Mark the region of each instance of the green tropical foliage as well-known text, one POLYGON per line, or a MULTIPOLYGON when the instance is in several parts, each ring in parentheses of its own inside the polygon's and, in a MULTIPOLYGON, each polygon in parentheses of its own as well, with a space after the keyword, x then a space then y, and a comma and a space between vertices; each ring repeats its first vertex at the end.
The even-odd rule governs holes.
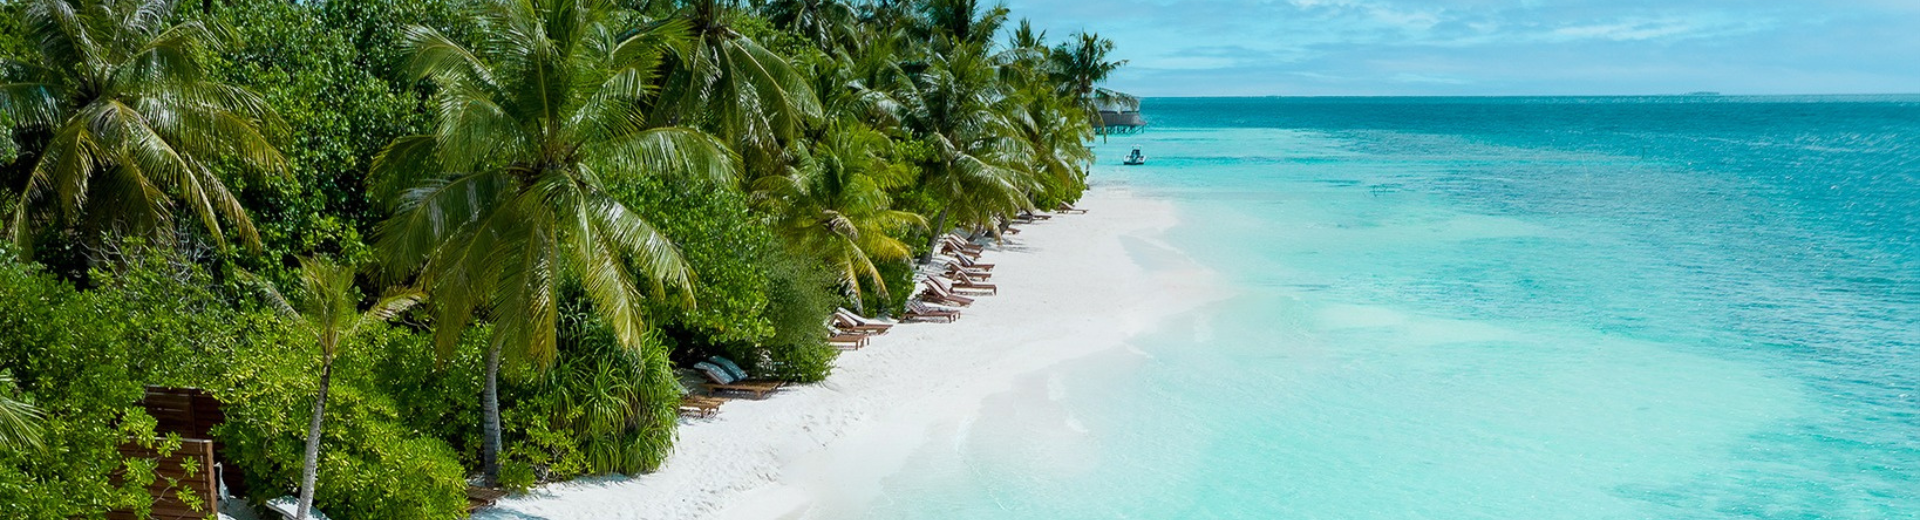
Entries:
POLYGON ((75 230, 80 238, 102 233, 136 236, 172 234, 175 211, 191 212, 215 243, 226 245, 228 226, 245 243, 256 248, 261 240, 254 224, 222 176, 226 174, 283 175, 285 160, 270 139, 282 126, 272 108, 256 94, 212 79, 206 61, 229 45, 231 36, 223 26, 203 20, 178 21, 168 0, 35 0, 26 4, 23 16, 30 41, 37 42, 38 60, 7 59, 12 78, 0 91, 0 120, 14 134, 26 133, 35 150, 26 166, 21 196, 8 219, 7 232, 16 243, 30 247, 38 231, 75 230))
POLYGON ((884 296, 888 290, 876 264, 909 260, 912 250, 897 237, 912 229, 925 228, 925 219, 913 213, 891 209, 888 191, 910 184, 909 171, 889 165, 886 155, 887 137, 850 121, 831 125, 799 167, 792 169, 790 174, 765 177, 755 182, 757 200, 773 219, 772 229, 796 250, 813 253, 830 268, 857 306, 865 293, 872 291, 884 296))
POLYGON ((634 32, 611 26, 622 12, 608 2, 522 2, 498 0, 478 4, 474 24, 483 36, 475 46, 465 45, 430 27, 408 29, 412 74, 436 84, 434 133, 398 138, 373 164, 376 193, 395 213, 379 230, 376 245, 382 259, 395 273, 419 272, 420 285, 433 294, 438 346, 450 350, 465 326, 481 312, 496 322, 487 360, 482 461, 487 482, 498 481, 500 437, 497 381, 501 355, 507 352, 543 364, 554 359, 561 289, 577 286, 626 347, 640 349, 645 333, 642 280, 656 288, 685 286, 692 275, 673 243, 609 193, 609 184, 620 179, 678 172, 728 180, 735 170, 733 155, 720 142, 697 131, 674 127, 644 128, 643 104, 650 100, 664 56, 685 39, 686 24, 671 21, 634 32))
POLYGON ((684 367, 714 354, 736 359, 755 376, 810 383, 830 376, 836 359, 825 323, 838 306, 877 316, 897 311, 912 294, 916 256, 929 260, 942 233, 998 234, 1014 215, 1075 200, 1085 191, 1099 107, 1137 101, 1101 86, 1121 65, 1110 42, 1085 32, 1058 43, 1004 7, 974 0, 671 0, 368 0, 344 1, 0 0, 0 212, 8 218, 0 246, 0 518, 67 519, 146 509, 154 462, 119 455, 128 438, 166 449, 171 441, 141 406, 145 385, 202 387, 224 403, 227 422, 213 430, 229 469, 256 500, 289 494, 337 518, 460 518, 469 478, 517 489, 578 476, 654 471, 672 453, 684 367))
POLYGON ((19 400, 12 396, 14 381, 11 375, 0 373, 0 398, 0 448, 13 447, 39 447, 41 443, 38 422, 43 414, 30 403, 19 400))
POLYGON ((352 267, 321 258, 302 259, 300 279, 304 297, 291 303, 276 291, 268 289, 269 300, 286 316, 291 317, 300 336, 311 338, 318 348, 321 365, 318 390, 314 398, 311 424, 307 437, 296 519, 309 518, 317 476, 321 435, 335 358, 341 344, 371 325, 386 321, 423 301, 424 294, 416 290, 395 291, 385 296, 364 312, 357 310, 358 300, 355 282, 356 272, 352 267))

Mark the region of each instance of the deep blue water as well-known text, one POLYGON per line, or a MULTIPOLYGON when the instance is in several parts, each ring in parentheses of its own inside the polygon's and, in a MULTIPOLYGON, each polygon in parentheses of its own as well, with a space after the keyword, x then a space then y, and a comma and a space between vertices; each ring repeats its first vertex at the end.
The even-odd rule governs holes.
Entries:
POLYGON ((1079 362, 1042 376, 1069 425, 987 413, 958 444, 931 447, 888 484, 887 499, 858 518, 1588 518, 1733 519, 1920 518, 1920 203, 1920 97, 1814 97, 1149 99, 1150 130, 1101 143, 1095 182, 1174 201, 1183 220, 1165 241, 1221 275, 1235 295, 1137 340, 1138 351, 1079 362), (1151 157, 1147 167, 1119 167, 1119 157, 1137 145, 1151 157))

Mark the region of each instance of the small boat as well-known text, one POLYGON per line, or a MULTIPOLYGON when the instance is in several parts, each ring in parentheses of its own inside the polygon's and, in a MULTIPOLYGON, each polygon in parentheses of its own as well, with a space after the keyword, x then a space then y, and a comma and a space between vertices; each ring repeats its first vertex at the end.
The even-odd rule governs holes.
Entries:
POLYGON ((1124 163, 1126 165, 1143 165, 1146 159, 1139 148, 1134 148, 1129 156, 1125 158, 1124 163))

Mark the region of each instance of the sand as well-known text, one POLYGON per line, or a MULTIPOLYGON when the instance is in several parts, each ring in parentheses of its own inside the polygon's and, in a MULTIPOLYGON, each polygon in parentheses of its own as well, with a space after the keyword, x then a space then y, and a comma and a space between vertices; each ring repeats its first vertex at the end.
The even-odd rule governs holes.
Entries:
POLYGON ((929 438, 929 428, 951 428, 978 412, 985 398, 1009 390, 1019 377, 1082 357, 1124 347, 1129 337, 1149 330, 1162 318, 1198 306, 1216 295, 1206 272, 1160 242, 1160 234, 1178 222, 1171 203, 1133 195, 1121 187, 1097 187, 1078 204, 1087 214, 1057 214, 1051 219, 1017 227, 1024 231, 990 247, 980 261, 997 265, 992 280, 1000 294, 979 297, 957 323, 903 323, 860 350, 843 353, 826 382, 786 389, 764 400, 733 400, 710 419, 683 419, 674 453, 658 472, 635 477, 609 477, 553 484, 507 499, 474 518, 570 520, 671 519, 748 520, 806 518, 809 511, 830 506, 840 510, 878 495, 881 482, 929 438))

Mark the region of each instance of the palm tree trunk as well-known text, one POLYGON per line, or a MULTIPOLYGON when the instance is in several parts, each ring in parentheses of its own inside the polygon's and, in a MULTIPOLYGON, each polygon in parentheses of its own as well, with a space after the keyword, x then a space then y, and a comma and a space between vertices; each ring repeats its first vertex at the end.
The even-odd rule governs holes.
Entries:
POLYGON ((303 520, 309 517, 315 491, 320 441, 326 403, 330 386, 331 358, 325 358, 323 362, 323 369, 305 446, 304 462, 297 514, 296 519, 303 520))
POLYGON ((486 362, 486 370, 483 397, 483 427, 482 460, 484 485, 490 487, 498 485, 499 469, 499 454, 502 443, 501 437, 502 433, 498 395, 498 377, 501 351, 500 346, 494 345, 489 350, 486 362))
POLYGON ((940 239, 946 232, 946 223, 951 207, 951 202, 941 210, 936 219, 934 226, 930 229, 931 231, 927 250, 920 259, 920 263, 925 264, 931 262, 932 258, 937 251, 940 239))

